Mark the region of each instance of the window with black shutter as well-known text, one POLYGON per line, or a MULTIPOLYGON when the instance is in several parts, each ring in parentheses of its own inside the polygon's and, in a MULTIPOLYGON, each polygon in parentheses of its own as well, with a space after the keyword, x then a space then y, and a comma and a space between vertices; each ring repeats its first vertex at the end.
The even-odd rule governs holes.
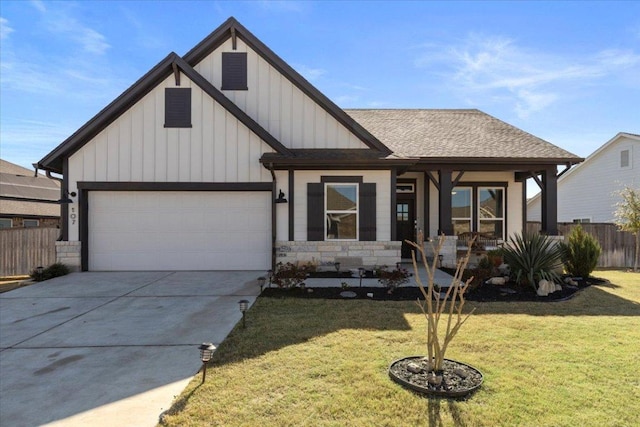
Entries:
POLYGON ((307 241, 346 240, 376 241, 376 183, 363 183, 361 177, 331 177, 322 177, 321 183, 308 183, 307 188, 307 241))
POLYGON ((247 90, 247 52, 222 52, 222 79, 221 90, 247 90))
POLYGON ((165 122, 164 127, 169 128, 188 128, 192 127, 191 118, 191 88, 165 88, 165 122))

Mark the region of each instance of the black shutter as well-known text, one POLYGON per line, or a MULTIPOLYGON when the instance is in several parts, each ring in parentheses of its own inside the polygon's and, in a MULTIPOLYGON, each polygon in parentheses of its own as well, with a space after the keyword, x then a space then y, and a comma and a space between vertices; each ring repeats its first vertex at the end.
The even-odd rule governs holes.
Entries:
POLYGON ((191 88, 165 88, 165 127, 192 127, 191 120, 191 88))
POLYGON ((359 241, 375 241, 377 236, 376 235, 376 183, 364 183, 360 185, 359 206, 359 241))
POLYGON ((324 241, 324 225, 325 221, 324 202, 324 183, 307 183, 307 241, 324 241))
POLYGON ((247 90, 247 53, 243 52, 222 52, 222 77, 221 90, 247 90))

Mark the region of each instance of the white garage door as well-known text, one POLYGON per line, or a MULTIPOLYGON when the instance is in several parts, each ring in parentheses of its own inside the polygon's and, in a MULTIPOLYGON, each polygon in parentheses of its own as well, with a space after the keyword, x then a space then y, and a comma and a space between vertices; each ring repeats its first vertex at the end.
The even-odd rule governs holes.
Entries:
POLYGON ((89 250, 89 270, 95 271, 142 270, 267 270, 271 263, 271 219, 270 192, 153 192, 91 191, 89 195, 89 222, 88 226, 89 250))

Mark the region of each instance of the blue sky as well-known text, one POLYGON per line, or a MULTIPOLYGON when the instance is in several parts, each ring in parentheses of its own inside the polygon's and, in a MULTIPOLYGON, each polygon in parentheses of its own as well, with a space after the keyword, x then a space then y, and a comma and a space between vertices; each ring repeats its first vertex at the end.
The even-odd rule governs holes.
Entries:
POLYGON ((232 15, 342 108, 477 108, 585 158, 620 131, 640 134, 640 2, 285 2, 93 1, 64 2, 0 1, 0 158, 29 167, 53 149, 173 50, 181 56, 232 15))

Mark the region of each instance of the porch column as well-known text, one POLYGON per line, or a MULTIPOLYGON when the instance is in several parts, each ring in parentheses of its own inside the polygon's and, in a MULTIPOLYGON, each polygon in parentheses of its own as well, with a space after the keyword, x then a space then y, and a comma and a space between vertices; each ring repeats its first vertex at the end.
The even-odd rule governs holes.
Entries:
POLYGON ((557 182, 556 167, 549 167, 542 172, 542 179, 543 187, 541 193, 541 205, 542 210, 541 215, 542 219, 541 230, 544 234, 552 236, 558 235, 557 214, 557 182))
POLYGON ((439 228, 438 233, 449 236, 453 236, 452 211, 452 191, 453 187, 452 180, 452 170, 441 169, 438 171, 439 175, 439 228))

